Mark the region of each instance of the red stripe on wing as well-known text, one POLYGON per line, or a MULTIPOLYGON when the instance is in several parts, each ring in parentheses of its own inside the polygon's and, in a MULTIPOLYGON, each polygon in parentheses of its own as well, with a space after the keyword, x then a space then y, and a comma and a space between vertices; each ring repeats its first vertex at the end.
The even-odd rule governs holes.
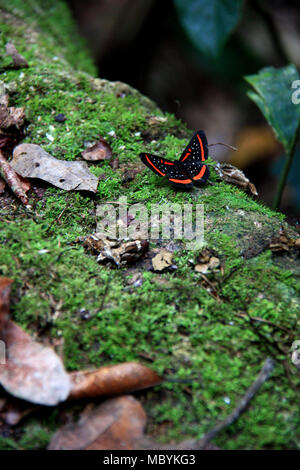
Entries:
POLYGON ((197 136, 200 146, 201 150, 201 160, 204 161, 205 159, 203 144, 201 139, 198 133, 197 136))
POLYGON ((160 171, 151 161, 147 155, 145 155, 146 158, 149 164, 153 167, 155 171, 159 173, 161 176, 165 176, 165 174, 160 171))
POLYGON ((207 167, 205 165, 203 166, 202 167, 200 171, 197 175, 193 177, 193 180, 198 180, 202 178, 205 172, 207 167))

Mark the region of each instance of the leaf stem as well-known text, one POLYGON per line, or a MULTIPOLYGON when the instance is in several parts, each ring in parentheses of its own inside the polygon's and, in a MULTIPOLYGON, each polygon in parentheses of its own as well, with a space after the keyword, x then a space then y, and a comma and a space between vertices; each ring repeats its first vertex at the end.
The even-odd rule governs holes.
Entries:
POLYGON ((282 196, 286 183, 289 171, 291 167, 293 159, 295 152, 296 145, 299 137, 300 125, 299 125, 297 130, 295 139, 292 147, 289 153, 287 154, 285 164, 280 176, 280 178, 276 191, 275 197, 272 205, 273 209, 278 210, 280 205, 282 196))

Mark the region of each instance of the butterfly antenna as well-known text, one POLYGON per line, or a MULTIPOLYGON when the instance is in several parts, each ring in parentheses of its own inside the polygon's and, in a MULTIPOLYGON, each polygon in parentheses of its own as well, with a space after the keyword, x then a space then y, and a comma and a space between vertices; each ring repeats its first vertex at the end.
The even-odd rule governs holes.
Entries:
POLYGON ((232 146, 228 144, 226 144, 222 142, 217 142, 219 143, 209 144, 207 145, 209 146, 222 145, 235 151, 239 150, 237 148, 232 146))

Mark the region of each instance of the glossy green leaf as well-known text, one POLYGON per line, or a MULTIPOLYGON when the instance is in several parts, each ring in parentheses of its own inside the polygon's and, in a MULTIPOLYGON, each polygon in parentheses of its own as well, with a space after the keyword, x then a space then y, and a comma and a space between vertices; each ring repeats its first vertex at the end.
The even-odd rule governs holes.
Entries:
POLYGON ((174 0, 176 6, 180 21, 188 35, 197 48, 202 52, 209 55, 216 56, 220 53, 230 35, 237 25, 242 15, 243 0, 174 0))
POLYGON ((254 89, 254 91, 249 91, 248 95, 258 106, 273 129, 277 138, 283 145, 287 154, 290 154, 294 146, 298 134, 300 123, 300 99, 298 99, 300 86, 300 81, 296 89, 295 85, 300 78, 299 73, 293 64, 280 68, 268 67, 261 70, 258 74, 244 77, 254 89))

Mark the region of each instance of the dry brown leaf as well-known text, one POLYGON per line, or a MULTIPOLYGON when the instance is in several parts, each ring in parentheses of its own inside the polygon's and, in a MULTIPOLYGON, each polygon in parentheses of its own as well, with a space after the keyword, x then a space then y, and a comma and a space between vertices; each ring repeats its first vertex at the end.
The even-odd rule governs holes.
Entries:
POLYGON ((9 96, 6 92, 5 84, 0 80, 0 148, 5 148, 9 152, 15 147, 23 136, 23 131, 25 115, 24 108, 8 107, 9 100, 9 96))
POLYGON ((200 273, 205 274, 207 273, 209 269, 209 265, 207 264, 197 264, 195 267, 195 271, 200 273))
POLYGON ((3 277, 0 281, 0 339, 4 342, 6 349, 6 363, 1 365, 0 370, 0 383, 7 392, 16 397, 33 403, 45 405, 55 405, 60 402, 65 400, 69 394, 70 388, 70 380, 68 375, 65 371, 61 360, 51 348, 45 347, 36 342, 18 326, 13 322, 8 317, 11 280, 3 277))
POLYGON ((220 259, 216 256, 216 252, 214 250, 210 250, 205 248, 199 254, 197 258, 197 263, 195 266, 195 271, 201 273, 201 274, 205 274, 210 271, 214 271, 220 268, 220 259))
POLYGON ((210 259, 209 264, 209 268, 213 270, 214 269, 218 268, 220 266, 220 262, 219 258, 212 256, 210 259))
POLYGON ((99 233, 94 233, 83 240, 84 247, 93 252, 98 253, 97 261, 100 263, 112 263, 119 267, 134 263, 136 261, 143 255, 148 248, 148 241, 144 240, 139 240, 125 241, 105 238, 99 233))
POLYGON ((10 162, 7 161, 0 149, 0 174, 14 193, 21 201, 24 205, 28 205, 28 199, 26 194, 32 186, 29 181, 16 173, 11 166, 10 162))
POLYGON ((165 123, 167 121, 167 117, 166 117, 151 115, 148 119, 148 124, 151 126, 156 126, 154 125, 165 123))
POLYGON ((48 182, 59 188, 67 190, 84 190, 97 192, 98 178, 90 172, 86 163, 77 161, 73 162, 69 161, 58 160, 49 154, 36 144, 21 144, 14 149, 13 157, 11 165, 15 171, 23 177, 34 178, 38 178, 48 182))
POLYGON ((128 393, 150 387, 160 384, 163 380, 157 373, 145 366, 134 362, 129 362, 111 366, 102 367, 94 371, 84 371, 74 372, 70 374, 71 384, 71 389, 69 398, 74 399, 87 398, 94 397, 119 395, 128 393))
POLYGON ((152 258, 152 264, 154 271, 158 271, 159 272, 169 268, 172 266, 173 253, 170 252, 166 250, 162 250, 152 258))
POLYGON ((111 159, 112 155, 112 151, 111 148, 107 142, 102 138, 100 138, 98 142, 94 145, 88 148, 81 153, 82 156, 85 160, 90 161, 100 161, 107 160, 111 159))
POLYGON ((272 252, 282 253, 284 252, 288 252, 295 247, 300 255, 300 238, 296 239, 292 239, 286 235, 285 230, 281 229, 278 236, 274 237, 269 244, 269 248, 270 248, 272 252))
POLYGON ((238 186, 244 189, 248 189, 253 196, 258 196, 256 188, 249 180, 242 171, 230 164, 226 163, 219 163, 214 167, 220 178, 224 181, 238 186))
POLYGON ((96 407, 88 407, 77 423, 70 423, 64 426, 58 431, 54 435, 48 447, 49 450, 129 450, 138 448, 138 442, 142 438, 146 422, 146 415, 141 405, 136 399, 131 396, 124 396, 111 399, 96 407))
POLYGON ((0 106, 0 129, 2 130, 6 130, 11 127, 14 126, 17 128, 19 128, 23 125, 25 117, 25 108, 8 107, 1 105, 0 106))
POLYGON ((12 58, 14 66, 16 69, 23 68, 27 68, 28 66, 28 64, 25 58, 19 54, 15 46, 10 42, 9 41, 6 45, 6 54, 12 58))

